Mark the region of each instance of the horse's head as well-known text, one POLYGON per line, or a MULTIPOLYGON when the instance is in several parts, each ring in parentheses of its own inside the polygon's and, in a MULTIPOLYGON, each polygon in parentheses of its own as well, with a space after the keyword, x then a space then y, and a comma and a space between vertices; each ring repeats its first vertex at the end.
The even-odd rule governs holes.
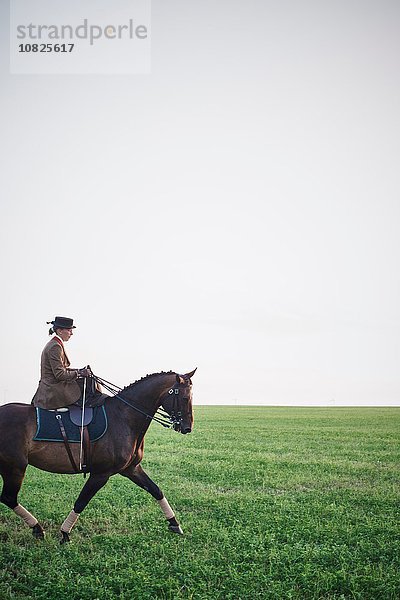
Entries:
POLYGON ((173 421, 173 428, 183 434, 191 433, 193 426, 192 393, 192 384, 191 377, 195 374, 196 368, 193 371, 184 375, 176 374, 176 382, 161 399, 161 404, 164 409, 170 416, 173 421))

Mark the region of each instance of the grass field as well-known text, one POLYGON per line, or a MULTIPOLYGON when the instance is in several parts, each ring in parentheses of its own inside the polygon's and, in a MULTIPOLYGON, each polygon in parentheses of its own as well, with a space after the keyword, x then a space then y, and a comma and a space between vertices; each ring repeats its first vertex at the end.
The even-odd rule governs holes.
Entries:
POLYGON ((47 535, 44 542, 34 541, 28 528, 10 510, 0 507, 0 556, 1 566, 0 599, 164 599, 325 599, 396 600, 400 599, 399 470, 400 409, 385 408, 196 407, 194 433, 184 437, 153 424, 147 436, 143 466, 164 491, 185 531, 184 537, 169 533, 162 513, 152 497, 121 477, 114 477, 90 503, 72 533, 70 546, 58 545, 58 528, 71 508, 83 481, 82 476, 58 476, 29 469, 19 500, 44 523, 47 535))

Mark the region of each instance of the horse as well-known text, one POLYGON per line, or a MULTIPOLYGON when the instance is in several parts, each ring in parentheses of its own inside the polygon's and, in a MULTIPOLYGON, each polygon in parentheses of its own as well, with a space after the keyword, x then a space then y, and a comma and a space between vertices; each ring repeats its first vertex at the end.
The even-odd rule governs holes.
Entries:
MULTIPOLYGON (((192 393, 192 377, 195 371, 182 375, 171 371, 151 374, 125 387, 118 393, 105 399, 108 427, 106 432, 99 440, 91 443, 89 476, 73 506, 72 510, 62 524, 60 530, 62 544, 70 541, 70 533, 80 515, 89 502, 114 474, 120 474, 151 494, 158 502, 168 522, 169 530, 174 533, 183 534, 182 528, 162 491, 141 467, 144 449, 144 436, 157 410, 162 407, 170 419, 175 430, 183 434, 191 433, 193 426, 192 393)), ((38 520, 18 502, 18 496, 28 464, 45 471, 62 474, 76 474, 62 442, 33 441, 37 427, 35 407, 21 403, 10 403, 0 407, 0 471, 3 481, 3 486, 0 501, 15 512, 31 528, 34 538, 43 540, 45 532, 38 520)), ((70 449, 77 463, 79 451, 78 444, 72 444, 70 449)))

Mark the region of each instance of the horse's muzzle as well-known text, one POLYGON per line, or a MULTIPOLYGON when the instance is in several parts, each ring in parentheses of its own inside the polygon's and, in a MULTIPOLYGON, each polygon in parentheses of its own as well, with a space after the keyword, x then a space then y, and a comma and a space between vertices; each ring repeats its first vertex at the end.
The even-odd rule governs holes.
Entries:
POLYGON ((183 434, 186 434, 191 433, 192 429, 192 428, 190 425, 184 424, 180 421, 181 422, 176 422, 173 424, 173 428, 174 430, 183 434))

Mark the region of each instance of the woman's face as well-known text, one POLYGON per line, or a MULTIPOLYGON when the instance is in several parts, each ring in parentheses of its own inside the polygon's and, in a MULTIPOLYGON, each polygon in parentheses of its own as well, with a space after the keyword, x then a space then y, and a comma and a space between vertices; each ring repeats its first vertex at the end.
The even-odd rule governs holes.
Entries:
POLYGON ((63 341, 68 341, 73 334, 73 330, 72 328, 70 329, 57 329, 56 332, 63 341))

